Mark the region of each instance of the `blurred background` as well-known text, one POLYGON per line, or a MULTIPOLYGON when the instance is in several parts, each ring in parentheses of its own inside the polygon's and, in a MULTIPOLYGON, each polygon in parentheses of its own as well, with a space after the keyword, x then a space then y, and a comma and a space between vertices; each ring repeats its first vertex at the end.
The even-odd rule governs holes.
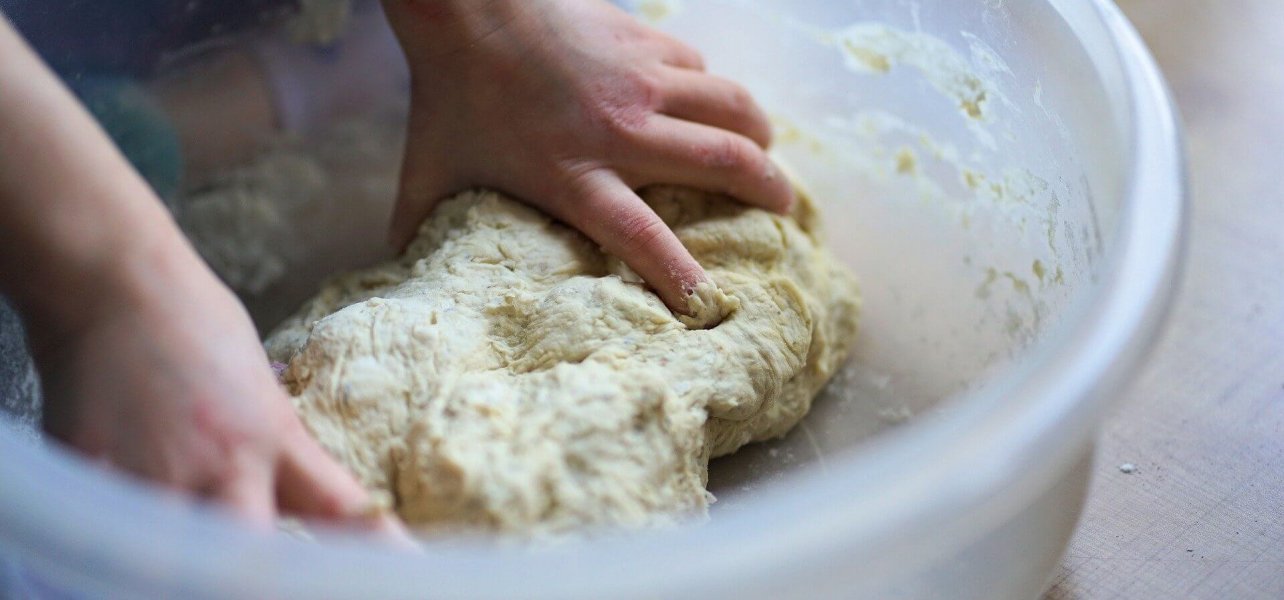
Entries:
POLYGON ((1046 599, 1097 598, 1284 598, 1284 187, 1284 3, 1277 0, 1119 0, 1119 5, 1136 24, 1165 72, 1185 121, 1192 182, 1192 214, 1188 269, 1164 337, 1143 374, 1105 427, 1085 515, 1046 599))

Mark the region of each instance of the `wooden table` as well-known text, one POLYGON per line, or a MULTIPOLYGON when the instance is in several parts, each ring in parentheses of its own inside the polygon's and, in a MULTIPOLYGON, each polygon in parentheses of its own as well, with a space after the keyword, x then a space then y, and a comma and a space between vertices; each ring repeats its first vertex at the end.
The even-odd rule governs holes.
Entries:
POLYGON ((1284 0, 1119 0, 1147 40, 1169 79, 1186 123, 1193 192, 1188 268, 1163 340, 1105 428, 1098 452, 1095 479, 1082 522, 1046 598, 1053 600, 1088 598, 1284 598, 1284 0), (1131 475, 1119 468, 1124 464, 1136 465, 1131 475))

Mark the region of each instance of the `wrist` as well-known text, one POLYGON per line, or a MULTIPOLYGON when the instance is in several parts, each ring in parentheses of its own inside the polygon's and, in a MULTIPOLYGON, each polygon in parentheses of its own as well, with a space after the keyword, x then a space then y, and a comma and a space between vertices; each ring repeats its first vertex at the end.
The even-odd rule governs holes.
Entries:
POLYGON ((56 351, 61 345, 110 315, 145 309, 167 295, 179 294, 201 276, 214 278, 176 227, 134 227, 117 238, 99 238, 95 248, 83 246, 64 256, 57 268, 41 269, 39 277, 13 295, 23 315, 33 353, 38 357, 56 351))
POLYGON ((453 57, 475 45, 477 41, 495 33, 522 16, 532 2, 505 0, 383 0, 385 13, 405 52, 412 72, 427 67, 436 69, 448 64, 453 57))

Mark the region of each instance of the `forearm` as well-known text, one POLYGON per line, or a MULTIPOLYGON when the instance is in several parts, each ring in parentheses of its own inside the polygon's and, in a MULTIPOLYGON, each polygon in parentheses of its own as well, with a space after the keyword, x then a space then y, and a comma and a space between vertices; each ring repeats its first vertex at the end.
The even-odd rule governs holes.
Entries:
POLYGON ((30 323, 40 327, 74 328, 91 303, 121 284, 131 269, 159 254, 191 252, 159 200, 114 147, 100 128, 4 19, 0 20, 0 289, 15 301, 30 323))

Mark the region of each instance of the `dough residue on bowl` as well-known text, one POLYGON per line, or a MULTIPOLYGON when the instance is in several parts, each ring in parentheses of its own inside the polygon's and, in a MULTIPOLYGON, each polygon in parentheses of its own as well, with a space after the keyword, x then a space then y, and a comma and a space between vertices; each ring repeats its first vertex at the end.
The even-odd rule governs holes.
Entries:
POLYGON ((708 461, 751 442, 781 436, 807 412, 815 395, 845 358, 856 333, 859 294, 852 274, 823 246, 812 204, 804 198, 787 218, 744 206, 727 198, 679 188, 659 187, 644 191, 644 197, 704 267, 718 287, 698 294, 722 319, 713 327, 699 328, 676 317, 629 269, 578 233, 539 212, 493 192, 471 190, 441 204, 400 259, 335 278, 266 340, 271 358, 289 364, 282 375, 303 420, 319 441, 369 488, 390 493, 397 513, 413 526, 533 535, 568 532, 588 526, 639 527, 704 515, 712 498, 705 489, 708 461))

